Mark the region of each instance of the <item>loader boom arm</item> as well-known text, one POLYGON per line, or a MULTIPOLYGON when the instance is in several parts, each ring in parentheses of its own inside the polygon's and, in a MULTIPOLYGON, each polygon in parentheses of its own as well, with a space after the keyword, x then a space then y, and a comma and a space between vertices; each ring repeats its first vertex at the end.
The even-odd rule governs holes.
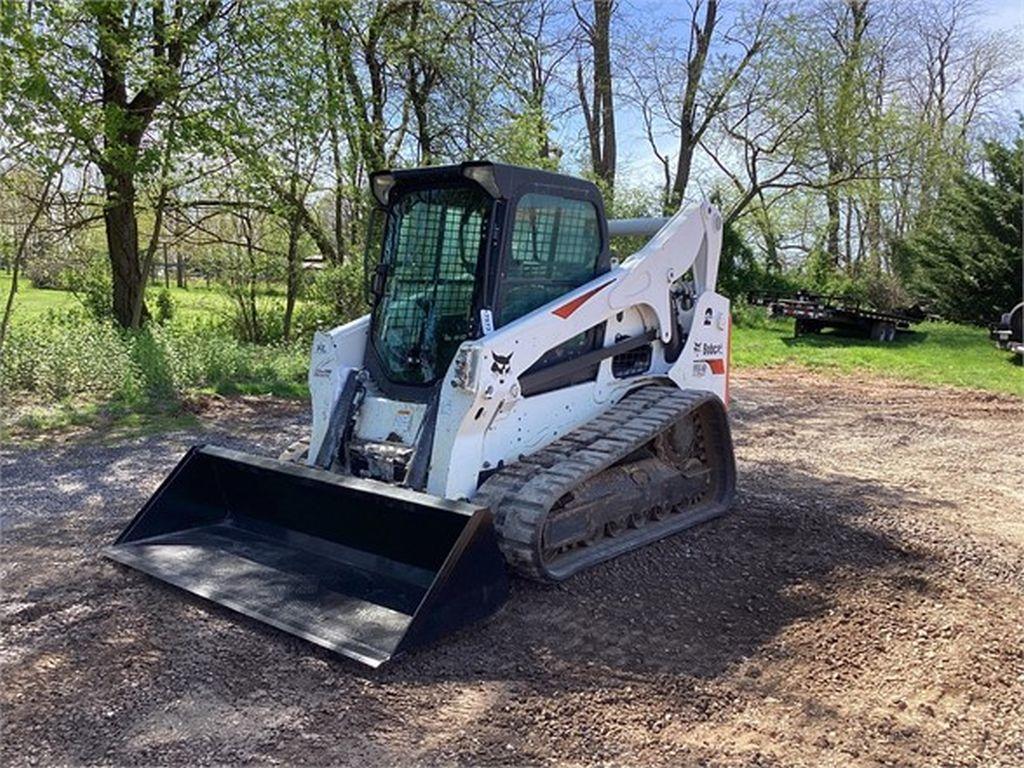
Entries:
POLYGON ((662 342, 670 342, 674 331, 671 315, 671 285, 692 268, 696 297, 715 288, 721 244, 721 215, 712 205, 704 204, 699 209, 674 215, 645 246, 625 260, 621 265, 479 340, 465 345, 474 352, 492 360, 496 353, 501 358, 511 355, 508 375, 498 375, 487 366, 479 367, 486 379, 475 386, 494 387, 493 393, 496 397, 512 390, 514 380, 527 370, 548 350, 603 322, 616 313, 634 306, 640 306, 658 330, 662 342))
MULTIPOLYGON (((453 361, 449 384, 441 393, 440 413, 449 418, 440 419, 433 449, 433 470, 428 490, 453 499, 473 494, 478 468, 489 463, 478 451, 484 432, 513 411, 524 397, 519 380, 547 351, 630 310, 639 315, 646 330, 654 332, 663 349, 677 333, 687 334, 687 353, 672 362, 663 354, 653 373, 672 379, 679 385, 711 390, 724 399, 725 378, 693 383, 690 379, 706 348, 715 358, 708 360, 715 375, 724 374, 727 363, 728 300, 714 292, 722 240, 722 220, 719 211, 705 202, 698 209, 675 214, 645 246, 612 270, 478 340, 464 343, 453 361), (707 327, 708 341, 699 340, 673 311, 672 285, 692 270, 694 307, 688 318, 691 327, 698 316, 707 327)), ((621 397, 632 383, 612 382, 594 396, 621 397)), ((558 429, 553 430, 551 439, 558 437, 558 429)))

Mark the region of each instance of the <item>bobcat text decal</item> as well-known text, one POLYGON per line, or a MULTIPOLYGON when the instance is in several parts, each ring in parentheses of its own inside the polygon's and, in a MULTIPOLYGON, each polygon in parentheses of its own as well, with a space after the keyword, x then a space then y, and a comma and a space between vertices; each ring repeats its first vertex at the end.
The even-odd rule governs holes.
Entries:
POLYGON ((718 343, 696 342, 694 348, 694 354, 703 356, 703 359, 698 358, 695 362, 695 370, 701 363, 705 363, 714 375, 721 375, 725 373, 725 368, 724 349, 722 344, 718 343))

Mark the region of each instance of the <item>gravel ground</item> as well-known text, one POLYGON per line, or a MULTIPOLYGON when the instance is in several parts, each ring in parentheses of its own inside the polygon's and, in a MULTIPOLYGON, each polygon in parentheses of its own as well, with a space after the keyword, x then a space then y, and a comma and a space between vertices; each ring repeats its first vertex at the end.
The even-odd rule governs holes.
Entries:
POLYGON ((299 434, 304 415, 296 406, 264 400, 234 400, 206 410, 201 429, 137 438, 115 445, 80 439, 39 449, 7 448, 1 451, 3 518, 0 760, 4 765, 297 763, 394 766, 407 764, 896 765, 1023 765, 1024 761, 1024 462, 1021 447, 1024 401, 1009 397, 775 369, 735 376, 733 414, 741 487, 734 514, 605 565, 552 589, 516 580, 509 605, 489 622, 375 672, 98 558, 97 549, 111 541, 190 443, 205 441, 272 454, 299 434))

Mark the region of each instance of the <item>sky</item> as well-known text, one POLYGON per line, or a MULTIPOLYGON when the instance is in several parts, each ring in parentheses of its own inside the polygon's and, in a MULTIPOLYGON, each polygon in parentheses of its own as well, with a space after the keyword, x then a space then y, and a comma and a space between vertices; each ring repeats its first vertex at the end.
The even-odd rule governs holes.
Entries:
MULTIPOLYGON (((656 187, 662 183, 662 171, 647 142, 642 121, 637 111, 620 100, 616 104, 618 164, 616 177, 627 186, 656 187)), ((1019 42, 1019 51, 1024 51, 1024 0, 976 0, 977 22, 983 31, 1011 31, 1019 42)), ((686 13, 686 6, 683 0, 621 0, 620 10, 627 25, 642 28, 645 20, 649 18, 663 19, 686 13)), ((1024 77, 1016 87, 1002 96, 1005 114, 1011 115, 1018 111, 1024 111, 1024 77)), ((727 27, 742 4, 725 0, 720 7, 721 18, 719 29, 727 27)), ((562 145, 568 147, 586 145, 578 140, 580 126, 565 126, 562 145)), ((660 149, 674 153, 674 143, 668 136, 660 149)), ((685 34, 685 28, 679 24, 679 35, 685 34)), ((642 45, 648 41, 638 39, 637 44, 642 45)), ((1024 68, 1024 53, 1021 64, 1024 68)))

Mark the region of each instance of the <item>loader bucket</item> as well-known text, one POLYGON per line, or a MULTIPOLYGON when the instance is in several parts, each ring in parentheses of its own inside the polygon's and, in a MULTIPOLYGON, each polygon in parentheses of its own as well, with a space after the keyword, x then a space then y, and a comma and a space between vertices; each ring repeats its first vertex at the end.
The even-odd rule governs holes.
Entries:
POLYGON ((113 545, 105 549, 105 556, 285 631, 375 667, 409 649, 420 646, 496 611, 508 597, 507 575, 489 510, 464 502, 455 502, 413 491, 220 448, 200 446, 190 450, 113 545))

